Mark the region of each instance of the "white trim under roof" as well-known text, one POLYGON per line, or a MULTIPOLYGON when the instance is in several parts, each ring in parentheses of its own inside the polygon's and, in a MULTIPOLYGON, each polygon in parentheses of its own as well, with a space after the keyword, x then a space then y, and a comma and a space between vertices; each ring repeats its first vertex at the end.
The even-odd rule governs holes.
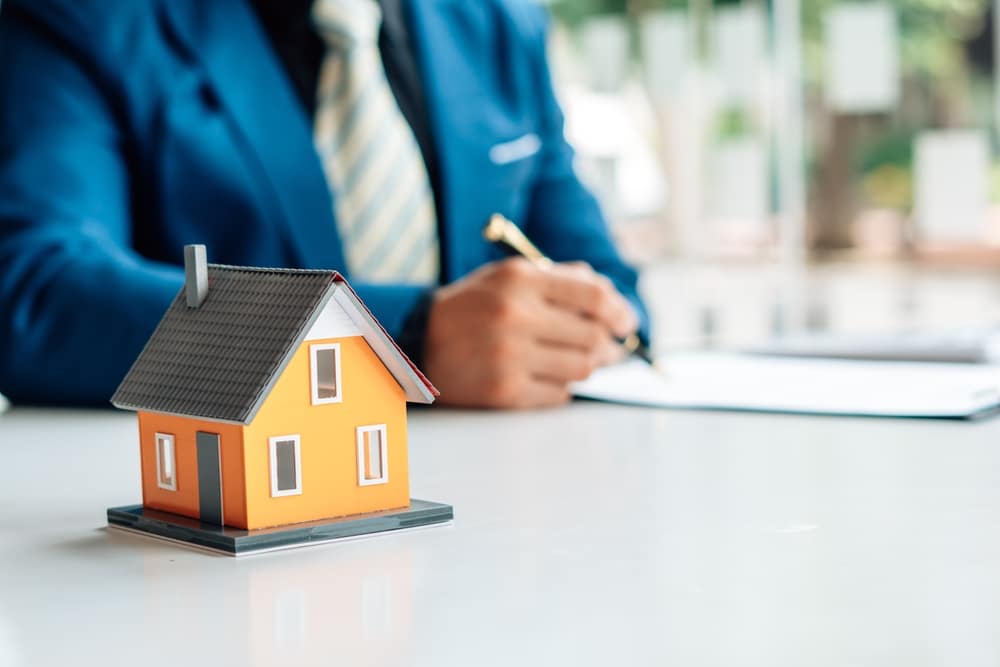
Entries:
POLYGON ((362 332, 338 302, 332 299, 327 299, 305 337, 305 341, 311 341, 361 336, 362 332))
POLYGON ((435 396, 417 374, 396 347, 392 341, 349 288, 342 284, 337 284, 333 296, 361 331, 365 340, 403 389, 409 402, 429 404, 434 402, 435 396))

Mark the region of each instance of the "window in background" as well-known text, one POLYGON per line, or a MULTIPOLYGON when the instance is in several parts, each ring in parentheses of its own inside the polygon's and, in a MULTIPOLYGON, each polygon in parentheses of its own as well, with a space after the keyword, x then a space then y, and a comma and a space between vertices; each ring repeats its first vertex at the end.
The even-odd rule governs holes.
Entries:
POLYGON ((1000 122, 1000 88, 993 83, 994 9, 990 0, 849 2, 842 0, 703 1, 657 0, 551 0, 549 4, 560 25, 552 46, 558 84, 566 108, 569 134, 580 151, 581 168, 602 198, 617 235, 632 258, 650 262, 669 255, 705 259, 733 256, 761 258, 799 255, 901 259, 928 256, 966 262, 969 255, 1000 244, 1000 167, 995 158, 991 128, 1000 122))

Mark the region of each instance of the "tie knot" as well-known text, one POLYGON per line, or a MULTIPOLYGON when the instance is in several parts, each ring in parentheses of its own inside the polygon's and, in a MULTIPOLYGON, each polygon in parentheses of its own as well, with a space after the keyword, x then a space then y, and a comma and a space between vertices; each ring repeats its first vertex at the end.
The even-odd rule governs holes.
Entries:
POLYGON ((320 34, 330 46, 346 50, 367 46, 373 46, 377 44, 379 32, 382 22, 382 12, 376 0, 315 0, 312 11, 313 21, 320 34))

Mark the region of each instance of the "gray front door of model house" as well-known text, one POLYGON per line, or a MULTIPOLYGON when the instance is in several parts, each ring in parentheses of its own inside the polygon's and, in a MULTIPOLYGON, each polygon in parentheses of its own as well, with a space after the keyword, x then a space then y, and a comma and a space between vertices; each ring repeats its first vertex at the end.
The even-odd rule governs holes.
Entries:
POLYGON ((200 517, 202 522, 218 525, 223 525, 223 514, 221 480, 221 468, 220 435, 211 433, 196 432, 196 441, 199 491, 200 517))

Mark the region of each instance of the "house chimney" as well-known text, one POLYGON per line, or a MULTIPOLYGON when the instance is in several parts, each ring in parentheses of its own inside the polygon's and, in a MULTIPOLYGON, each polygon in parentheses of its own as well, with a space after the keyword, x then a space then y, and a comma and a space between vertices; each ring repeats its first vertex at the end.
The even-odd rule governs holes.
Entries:
POLYGON ((201 306, 208 294, 208 278, 206 245, 186 245, 184 249, 185 271, 185 288, 187 307, 192 308, 197 308, 201 306))

